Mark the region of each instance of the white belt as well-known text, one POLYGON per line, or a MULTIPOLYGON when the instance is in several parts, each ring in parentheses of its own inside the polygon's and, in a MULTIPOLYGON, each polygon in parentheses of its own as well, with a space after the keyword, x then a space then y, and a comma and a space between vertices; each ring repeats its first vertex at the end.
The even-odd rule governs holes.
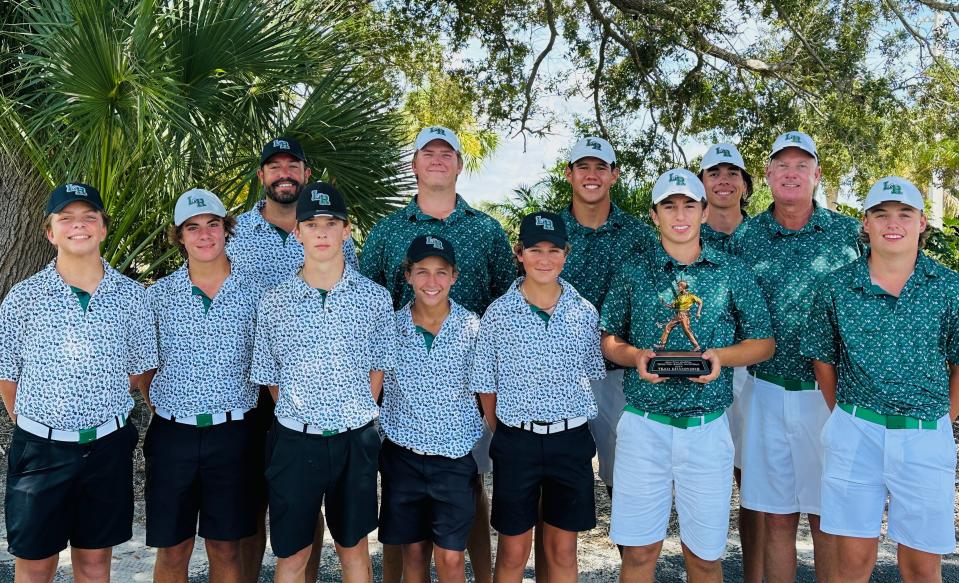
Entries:
POLYGON ((104 437, 125 426, 127 421, 126 416, 121 414, 113 417, 99 426, 75 431, 61 430, 50 427, 21 415, 17 415, 17 425, 24 431, 43 438, 58 441, 85 444, 104 437))
POLYGON ((178 417, 161 408, 157 407, 155 411, 156 415, 171 421, 187 425, 202 427, 217 425, 230 421, 238 421, 244 419, 245 415, 250 409, 235 409, 224 413, 210 414, 198 414, 193 416, 183 417, 178 417))
POLYGON ((554 434, 579 427, 587 423, 588 419, 584 416, 560 420, 552 423, 536 421, 523 422, 514 427, 538 434, 554 434))
POLYGON ((291 418, 277 417, 277 421, 280 425, 297 432, 316 435, 331 436, 350 431, 351 428, 322 429, 315 425, 305 424, 296 420, 291 418))

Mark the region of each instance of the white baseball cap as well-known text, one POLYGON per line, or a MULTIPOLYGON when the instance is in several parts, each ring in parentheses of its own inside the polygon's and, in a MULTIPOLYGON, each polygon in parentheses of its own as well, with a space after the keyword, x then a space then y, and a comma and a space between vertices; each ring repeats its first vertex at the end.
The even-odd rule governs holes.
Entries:
POLYGON ((656 205, 671 195, 676 194, 682 194, 696 201, 702 201, 706 199, 705 187, 696 175, 686 169, 678 168, 666 172, 657 179, 652 191, 652 204, 656 205))
POLYGON ((910 206, 922 212, 925 208, 923 197, 918 188, 906 179, 895 176, 888 176, 881 179, 868 191, 864 205, 864 210, 867 211, 883 202, 894 201, 910 206))
POLYGON ((815 143, 809 135, 799 131, 789 131, 779 136, 775 141, 769 156, 770 160, 774 158, 780 151, 792 147, 798 148, 806 152, 818 160, 818 155, 815 143))
POLYGON ((572 148, 569 159, 570 164, 574 163, 583 158, 590 157, 595 157, 611 165, 616 162, 616 156, 612 146, 608 141, 598 137, 587 137, 578 141, 572 148))
POLYGON ((429 126, 422 129, 417 136, 415 142, 415 150, 420 150, 429 143, 434 140, 441 140, 447 143, 456 153, 462 153, 460 141, 453 130, 442 126, 429 126))
POLYGON ((728 143, 720 143, 710 146, 704 156, 700 165, 700 171, 704 171, 724 163, 733 165, 745 171, 745 163, 743 158, 735 145, 728 143))
POLYGON ((211 192, 203 189, 195 188, 184 193, 177 199, 174 210, 174 225, 179 226, 192 217, 203 214, 212 214, 219 217, 225 217, 227 214, 227 210, 217 196, 211 192))

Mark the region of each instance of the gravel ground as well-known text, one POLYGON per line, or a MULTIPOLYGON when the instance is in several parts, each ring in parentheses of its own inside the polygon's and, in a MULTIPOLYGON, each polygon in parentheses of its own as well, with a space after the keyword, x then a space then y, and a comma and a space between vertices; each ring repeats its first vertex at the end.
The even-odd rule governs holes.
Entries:
MULTIPOLYGON (((598 520, 597 528, 579 536, 580 582, 609 582, 617 580, 620 562, 616 548, 608 538, 610 509, 609 500, 602 482, 597 477, 595 485, 598 520)), ((134 539, 115 549, 113 580, 118 582, 151 581, 155 551, 144 545, 143 466, 142 452, 138 449, 135 482, 138 501, 135 514, 134 539)), ((685 582, 685 576, 676 520, 674 514, 657 568, 656 582, 685 582)), ((738 492, 734 490, 728 550, 723 563, 725 579, 733 582, 741 580, 741 551, 736 527, 738 492)), ((796 581, 811 582, 815 580, 812 559, 812 544, 807 525, 802 521, 799 535, 799 569, 796 581)), ((899 577, 895 562, 895 545, 883 540, 880 547, 879 558, 872 582, 898 581, 899 577)), ((332 543, 327 534, 319 580, 325 582, 341 581, 341 576, 332 543)), ((9 419, 4 412, 0 412, 0 490, 1 495, 5 485, 6 457, 12 430, 9 419)), ((196 548, 191 566, 191 583, 205 582, 206 556, 201 542, 196 548)), ((959 555, 951 554, 943 559, 943 581, 959 583, 959 555)), ((4 543, 0 552, 0 583, 13 581, 13 557, 7 553, 4 543)), ((68 550, 61 554, 60 565, 56 579, 56 583, 72 581, 68 550)), ((380 580, 381 548, 374 533, 370 537, 375 579, 380 580)), ((148 420, 138 399, 132 418, 141 430, 141 440, 148 420)), ((261 581, 272 581, 275 559, 268 550, 261 581)), ((534 582, 532 557, 526 571, 526 581, 534 582)), ((5 541, 6 529, 0 524, 0 535, 5 541)), ((491 480, 487 480, 487 489, 491 492, 491 480)), ((467 560, 467 576, 471 575, 467 560)))

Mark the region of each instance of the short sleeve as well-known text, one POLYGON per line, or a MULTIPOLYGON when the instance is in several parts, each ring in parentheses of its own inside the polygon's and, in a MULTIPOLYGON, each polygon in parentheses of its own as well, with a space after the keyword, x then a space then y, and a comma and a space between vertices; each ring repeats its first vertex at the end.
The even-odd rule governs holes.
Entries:
POLYGON ((382 222, 375 226, 366 239, 363 245, 358 261, 360 273, 374 282, 382 286, 387 286, 387 281, 385 271, 385 265, 384 250, 385 240, 383 224, 382 222))
POLYGON ((498 386, 497 369, 497 351, 496 347, 497 329, 495 314, 488 313, 481 319, 470 371, 470 390, 475 393, 496 393, 498 386))
POLYGON ((516 266, 512 248, 506 235, 502 228, 497 226, 494 232, 490 262, 490 296, 491 300, 497 299, 508 291, 516 276, 516 266))
POLYGON ((800 352, 802 356, 833 365, 837 364, 839 353, 839 338, 830 288, 826 285, 820 284, 814 294, 809 313, 805 323, 800 346, 800 352))
POLYGON ((744 266, 739 266, 736 270, 733 298, 737 335, 737 339, 761 339, 774 337, 768 306, 754 275, 744 266))
POLYGON ((130 318, 126 329, 127 349, 127 375, 139 374, 158 367, 158 343, 156 319, 146 290, 137 285, 131 307, 130 318))
POLYGON ((27 319, 17 302, 16 287, 7 296, 0 305, 0 380, 6 380, 18 383, 23 365, 22 357, 24 329, 27 319))
POLYGON ((344 256, 346 263, 355 269, 359 269, 359 264, 356 247, 352 237, 345 239, 342 247, 344 256))
POLYGON ((587 378, 591 380, 598 380, 606 377, 605 362, 603 358, 600 346, 600 332, 598 328, 598 315, 593 308, 589 306, 590 331, 587 340, 586 344, 584 368, 587 378))
POLYGON ((271 329, 273 317, 270 311, 270 304, 266 298, 260 302, 256 315, 254 345, 250 373, 250 381, 255 384, 262 385, 279 385, 279 363, 274 356, 274 350, 271 329))
POLYGON ((629 276, 629 268, 625 266, 612 278, 609 290, 606 295, 601 308, 599 322, 599 329, 603 332, 620 337, 624 340, 629 341, 630 317, 630 301, 632 285, 629 276))
POLYGON ((374 310, 372 328, 370 370, 389 371, 395 370, 397 357, 396 320, 388 294, 385 290, 382 290, 382 296, 377 299, 372 306, 374 310))

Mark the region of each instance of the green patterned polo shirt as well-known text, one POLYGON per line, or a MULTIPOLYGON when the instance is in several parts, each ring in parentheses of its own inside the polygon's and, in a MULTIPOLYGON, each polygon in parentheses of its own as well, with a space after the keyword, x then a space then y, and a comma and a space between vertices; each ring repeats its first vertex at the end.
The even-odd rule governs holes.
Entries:
POLYGON ((920 253, 913 273, 896 299, 871 282, 866 256, 825 277, 816 293, 811 314, 801 345, 801 355, 838 366, 837 400, 871 409, 885 415, 903 415, 928 420, 940 419, 950 408, 948 363, 959 364, 959 275, 920 253))
MULTIPOLYGON (((603 305, 600 321, 600 330, 619 337, 637 348, 650 348, 659 341, 664 326, 676 312, 665 305, 674 301, 680 280, 687 282, 689 291, 703 300, 701 318, 696 318, 697 307, 690 311, 691 329, 703 350, 729 346, 743 339, 771 338, 773 333, 765 300, 750 270, 738 259, 705 245, 696 262, 684 265, 671 258, 660 245, 624 267, 615 277, 603 305)), ((677 378, 658 384, 647 383, 640 378, 635 368, 628 368, 625 373, 624 392, 628 403, 641 410, 675 417, 699 416, 728 407, 732 402, 732 368, 724 367, 719 377, 711 383, 704 385, 677 378)), ((690 351, 692 344, 678 325, 670 335, 666 345, 666 351, 690 351)))
POLYGON ((623 211, 613 204, 607 221, 597 229, 585 227, 578 223, 568 205, 560 214, 566 225, 571 250, 561 275, 563 279, 572 284, 580 294, 599 310, 606 295, 612 278, 626 261, 659 244, 655 231, 650 226, 623 211))
POLYGON ((728 250, 742 259, 753 271, 769 307, 776 343, 776 352, 773 358, 750 368, 750 372, 759 372, 795 380, 814 381, 811 361, 800 354, 800 339, 810 311, 813 293, 821 277, 851 262, 862 254, 863 246, 858 242, 860 223, 854 219, 815 205, 814 212, 805 226, 798 230, 787 229, 779 224, 772 215, 773 204, 769 209, 742 224, 729 240, 728 250))
MULTIPOLYGON (((717 249, 727 252, 729 241, 733 234, 728 234, 714 229, 706 223, 701 224, 701 231, 700 235, 703 243, 711 245, 717 249)), ((750 218, 743 211, 742 215, 743 219, 739 226, 741 226, 750 218)))
POLYGON ((469 310, 482 316, 490 303, 508 290, 517 274, 512 248, 500 224, 490 216, 469 206, 463 198, 457 195, 455 210, 445 219, 438 219, 423 213, 414 197, 407 206, 382 219, 376 224, 363 245, 360 260, 361 273, 387 289, 393 298, 394 308, 399 309, 413 299, 412 289, 406 281, 402 266, 409 244, 418 236, 431 234, 444 237, 453 244, 460 273, 450 292, 450 298, 469 310))

